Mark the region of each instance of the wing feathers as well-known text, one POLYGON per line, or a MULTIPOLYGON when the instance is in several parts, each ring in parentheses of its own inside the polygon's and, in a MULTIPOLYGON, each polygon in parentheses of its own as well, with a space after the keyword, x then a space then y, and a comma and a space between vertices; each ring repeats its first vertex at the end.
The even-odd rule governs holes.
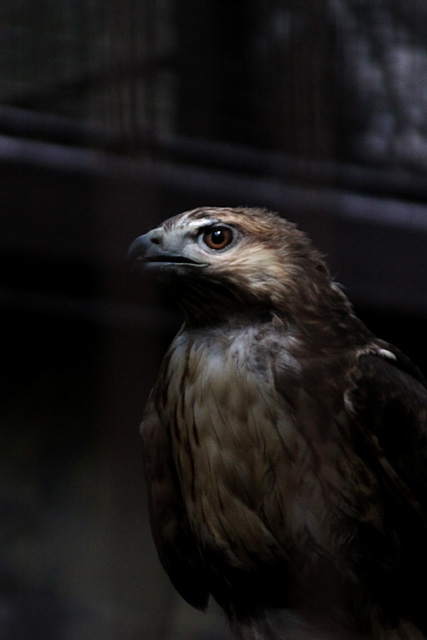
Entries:
POLYGON ((195 539, 190 529, 171 455, 170 444, 166 431, 161 424, 150 398, 141 428, 145 474, 148 491, 150 518, 153 535, 160 559, 174 586, 184 599, 196 608, 205 609, 208 603, 209 593, 204 577, 195 539))
POLYGON ((355 411, 358 424, 389 481, 404 503, 410 502, 426 523, 425 506, 427 502, 427 480, 425 470, 427 459, 427 390, 420 380, 382 357, 368 354, 359 357, 357 371, 354 376, 354 387, 350 395, 355 411))

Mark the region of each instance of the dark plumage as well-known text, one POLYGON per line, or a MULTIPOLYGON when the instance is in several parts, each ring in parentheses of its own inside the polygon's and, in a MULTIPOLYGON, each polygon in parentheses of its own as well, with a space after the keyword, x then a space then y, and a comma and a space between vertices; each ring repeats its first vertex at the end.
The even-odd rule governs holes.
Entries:
POLYGON ((145 468, 153 533, 161 561, 179 593, 193 606, 204 609, 211 594, 224 609, 237 638, 334 639, 427 639, 423 580, 426 572, 426 429, 427 389, 417 368, 393 346, 376 338, 355 315, 343 291, 332 281, 323 258, 296 226, 265 210, 202 208, 176 216, 131 244, 130 255, 133 264, 153 268, 168 282, 185 314, 185 323, 168 350, 148 403, 142 427, 145 468))

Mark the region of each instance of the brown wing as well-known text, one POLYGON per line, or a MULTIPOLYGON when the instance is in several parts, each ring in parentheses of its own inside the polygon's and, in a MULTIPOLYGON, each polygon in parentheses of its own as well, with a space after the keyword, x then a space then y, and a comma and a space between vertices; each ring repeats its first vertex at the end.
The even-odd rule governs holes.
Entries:
POLYGON ((424 592, 427 562, 427 390, 417 369, 397 350, 387 344, 389 357, 367 354, 360 356, 352 375, 352 388, 348 395, 353 406, 356 428, 355 442, 359 455, 372 470, 376 479, 376 489, 381 507, 379 518, 382 523, 381 532, 360 523, 355 534, 353 551, 360 580, 365 582, 367 590, 379 594, 380 604, 389 619, 399 616, 409 618, 425 631, 427 627, 424 592))
POLYGON ((150 518, 153 536, 161 562, 176 589, 186 601, 196 608, 205 609, 209 598, 209 592, 205 581, 200 558, 195 540, 190 528, 182 500, 166 431, 161 424, 150 397, 141 427, 144 467, 148 494, 150 518))
POLYGON ((391 347, 395 360, 378 355, 366 354, 359 357, 358 366, 353 375, 353 390, 349 393, 354 406, 358 424, 364 439, 383 471, 382 476, 397 499, 413 508, 422 520, 427 524, 427 390, 420 374, 401 353, 391 347))

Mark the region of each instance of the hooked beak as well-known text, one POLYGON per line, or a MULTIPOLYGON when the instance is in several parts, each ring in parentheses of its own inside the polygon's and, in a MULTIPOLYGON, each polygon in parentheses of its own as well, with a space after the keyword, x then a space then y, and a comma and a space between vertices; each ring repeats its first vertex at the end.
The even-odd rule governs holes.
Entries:
POLYGON ((130 245, 127 255, 127 261, 133 269, 143 268, 146 269, 156 269, 171 266, 181 266, 204 267, 209 263, 198 262, 179 254, 169 251, 163 245, 161 237, 157 228, 145 234, 137 237, 130 245))

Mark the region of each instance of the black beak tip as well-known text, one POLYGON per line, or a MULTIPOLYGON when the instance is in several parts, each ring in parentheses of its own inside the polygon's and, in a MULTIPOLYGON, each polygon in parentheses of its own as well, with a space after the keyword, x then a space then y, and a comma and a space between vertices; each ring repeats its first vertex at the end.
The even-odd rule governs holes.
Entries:
POLYGON ((145 255, 147 247, 146 245, 146 241, 144 236, 140 236, 135 239, 130 245, 126 255, 126 262, 131 266, 141 261, 145 255))

